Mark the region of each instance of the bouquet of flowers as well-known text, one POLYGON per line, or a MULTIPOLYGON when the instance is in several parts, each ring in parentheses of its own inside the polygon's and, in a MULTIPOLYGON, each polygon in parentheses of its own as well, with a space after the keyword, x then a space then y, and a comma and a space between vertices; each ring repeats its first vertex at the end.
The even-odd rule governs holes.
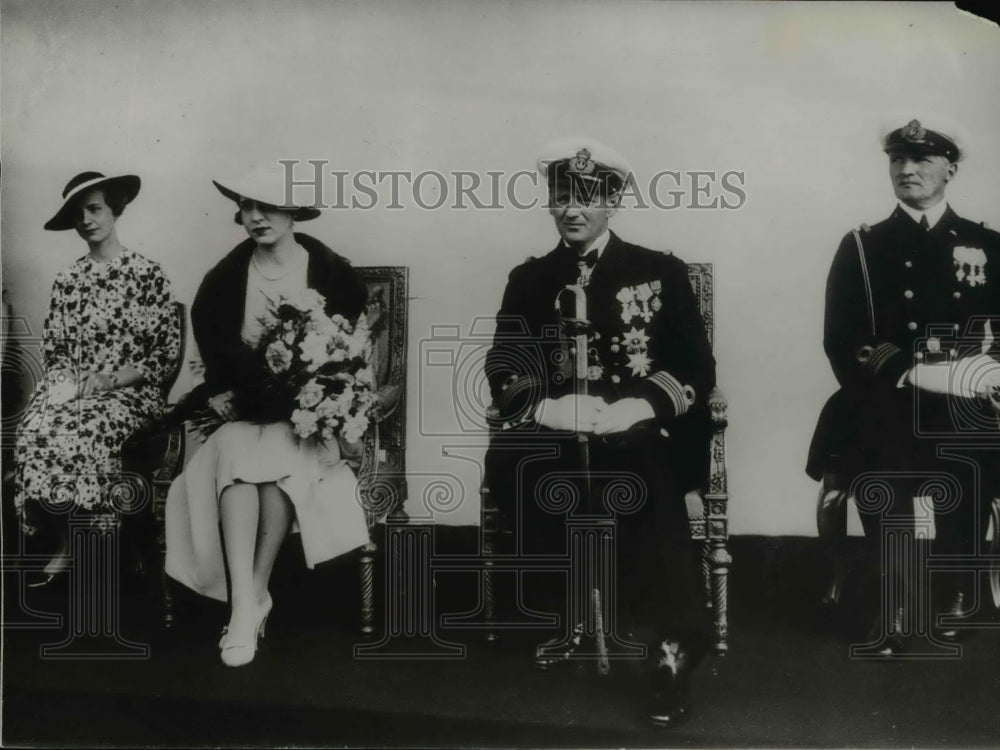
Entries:
POLYGON ((243 384, 236 389, 236 407, 241 419, 262 423, 290 420, 299 439, 315 438, 325 443, 338 436, 348 443, 358 442, 368 428, 377 404, 373 369, 371 365, 372 335, 364 312, 353 325, 341 315, 326 316, 324 297, 311 288, 292 298, 282 297, 270 304, 268 314, 262 321, 262 332, 253 351, 253 365, 244 373, 243 384))

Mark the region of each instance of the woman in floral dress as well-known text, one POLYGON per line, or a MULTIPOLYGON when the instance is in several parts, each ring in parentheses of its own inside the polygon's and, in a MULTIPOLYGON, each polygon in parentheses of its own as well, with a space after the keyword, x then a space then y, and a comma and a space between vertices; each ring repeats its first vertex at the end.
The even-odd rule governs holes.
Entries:
POLYGON ((28 585, 45 586, 66 570, 70 562, 67 535, 69 513, 107 531, 118 527, 122 509, 116 505, 116 488, 122 490, 121 448, 127 438, 162 415, 165 397, 163 386, 176 371, 181 348, 181 328, 171 287, 160 265, 122 246, 117 235, 116 220, 140 190, 138 176, 105 177, 98 172, 84 172, 71 179, 63 191, 64 204, 44 228, 48 230, 75 230, 87 243, 90 252, 56 275, 43 332, 45 376, 35 388, 15 440, 15 504, 23 530, 30 535, 44 529, 57 538, 57 549, 40 578, 28 585))
POLYGON ((224 422, 199 448, 169 490, 166 507, 166 574, 201 594, 230 604, 231 616, 219 644, 222 663, 236 668, 252 661, 273 602, 267 586, 280 546, 290 531, 298 531, 308 567, 368 543, 367 525, 357 494, 357 481, 334 440, 325 445, 297 438, 291 422, 273 414, 273 404, 260 393, 259 369, 253 352, 270 302, 302 295, 308 288, 320 293, 328 317, 338 314, 354 323, 365 307, 366 289, 348 262, 316 239, 293 231, 294 223, 318 217, 317 209, 285 205, 282 173, 259 172, 244 180, 215 186, 239 207, 235 219, 250 235, 205 275, 192 308, 192 327, 205 368, 205 381, 183 400, 190 409, 204 405, 224 422))

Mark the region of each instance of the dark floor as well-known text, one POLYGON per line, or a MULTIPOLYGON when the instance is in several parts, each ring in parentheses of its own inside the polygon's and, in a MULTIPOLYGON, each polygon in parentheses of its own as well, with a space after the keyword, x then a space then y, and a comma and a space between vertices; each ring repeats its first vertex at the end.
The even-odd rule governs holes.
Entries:
MULTIPOLYGON (((857 564, 849 582, 850 600, 832 616, 817 606, 825 570, 813 539, 738 537, 730 544, 735 561, 730 590, 730 654, 706 659, 695 678, 695 714, 688 723, 667 733, 644 726, 637 665, 614 661, 610 675, 601 678, 592 670, 562 674, 536 673, 529 664, 534 645, 548 635, 529 631, 503 632, 497 644, 487 645, 479 631, 442 629, 438 636, 453 646, 417 640, 406 643, 414 655, 437 650, 438 658, 357 658, 355 565, 344 562, 306 573, 290 551, 280 563, 274 583, 275 612, 260 654, 250 667, 229 670, 219 663, 215 641, 226 612, 222 606, 180 597, 175 625, 167 635, 152 628, 140 593, 129 594, 120 617, 125 636, 150 645, 146 659, 42 659, 39 647, 67 639, 68 626, 5 629, 3 735, 4 746, 218 746, 222 745, 656 747, 994 747, 1000 743, 1000 629, 992 611, 977 620, 983 627, 964 641, 961 658, 882 662, 851 660, 847 649, 864 631, 857 564), (443 659, 457 645, 465 651, 443 659)), ((477 596, 472 573, 441 573, 435 585, 438 614, 469 609, 477 596)), ((64 610, 67 594, 30 592, 23 603, 39 612, 64 610)), ((28 618, 20 607, 17 574, 7 573, 5 579, 7 623, 28 618)), ((458 550, 475 541, 469 530, 438 529, 438 549, 458 550)), ((395 640, 374 655, 406 650, 395 640)))

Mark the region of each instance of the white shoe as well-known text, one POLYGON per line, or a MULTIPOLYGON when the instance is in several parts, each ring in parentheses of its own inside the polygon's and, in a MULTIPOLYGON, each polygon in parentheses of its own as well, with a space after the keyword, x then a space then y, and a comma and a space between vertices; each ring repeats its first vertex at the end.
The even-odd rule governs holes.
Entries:
POLYGON ((246 665, 253 661, 257 648, 258 640, 265 635, 266 623, 273 604, 270 594, 267 593, 264 603, 259 607, 256 621, 251 628, 244 629, 237 626, 225 626, 219 644, 222 662, 227 666, 236 667, 246 665))

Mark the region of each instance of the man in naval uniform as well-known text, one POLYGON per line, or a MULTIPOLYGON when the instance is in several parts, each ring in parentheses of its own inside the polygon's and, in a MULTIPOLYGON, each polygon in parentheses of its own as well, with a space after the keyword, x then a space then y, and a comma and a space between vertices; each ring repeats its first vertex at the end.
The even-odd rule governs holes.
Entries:
MULTIPOLYGON (((999 439, 995 404, 1000 375, 996 335, 1000 333, 1000 235, 957 215, 944 199, 947 185, 956 176, 962 151, 955 133, 914 118, 885 134, 882 143, 898 205, 886 220, 845 235, 833 261, 827 282, 824 347, 842 389, 837 398, 842 408, 824 411, 812 448, 827 446, 852 465, 837 467, 855 477, 864 472, 881 472, 894 496, 887 507, 871 497, 857 497, 867 538, 879 545, 882 523, 894 516, 893 524, 912 518, 914 496, 938 495, 934 510, 936 532, 933 555, 973 556, 985 535, 987 507, 997 463, 986 449, 957 458, 938 455, 941 448, 962 439, 981 442, 999 439)), ((975 608, 977 576, 967 572, 934 574, 934 612, 960 616, 975 608)), ((901 606, 888 621, 877 620, 870 637, 882 645, 878 652, 887 657, 906 648, 901 635, 901 606)), ((892 580, 902 576, 905 560, 895 559, 881 572, 892 580)), ((935 629, 936 638, 953 639, 959 634, 953 625, 935 629)), ((909 589, 897 605, 915 597, 919 593, 909 589)))
MULTIPOLYGON (((499 506, 517 518, 517 531, 524 554, 558 554, 567 550, 567 519, 586 512, 589 493, 593 512, 614 517, 616 541, 615 572, 604 602, 614 602, 627 642, 646 646, 651 684, 649 718, 656 726, 673 726, 689 714, 689 676, 709 643, 683 494, 707 475, 709 420, 706 397, 715 384, 714 360, 683 260, 625 242, 607 228, 631 170, 618 154, 592 139, 576 138, 551 145, 538 163, 547 180, 549 210, 561 239, 555 249, 512 270, 497 317, 496 335, 485 366, 494 400, 506 428, 503 449, 495 439, 487 459, 487 472, 499 506), (576 349, 570 336, 587 335, 586 394, 577 379, 576 349), (579 490, 575 503, 566 503, 566 476, 579 490), (565 289, 575 286, 585 302, 565 289)), ((547 670, 572 661, 583 631, 578 627, 564 652, 538 649, 536 665, 547 670)), ((563 604, 567 598, 566 585, 557 593, 563 604)))

